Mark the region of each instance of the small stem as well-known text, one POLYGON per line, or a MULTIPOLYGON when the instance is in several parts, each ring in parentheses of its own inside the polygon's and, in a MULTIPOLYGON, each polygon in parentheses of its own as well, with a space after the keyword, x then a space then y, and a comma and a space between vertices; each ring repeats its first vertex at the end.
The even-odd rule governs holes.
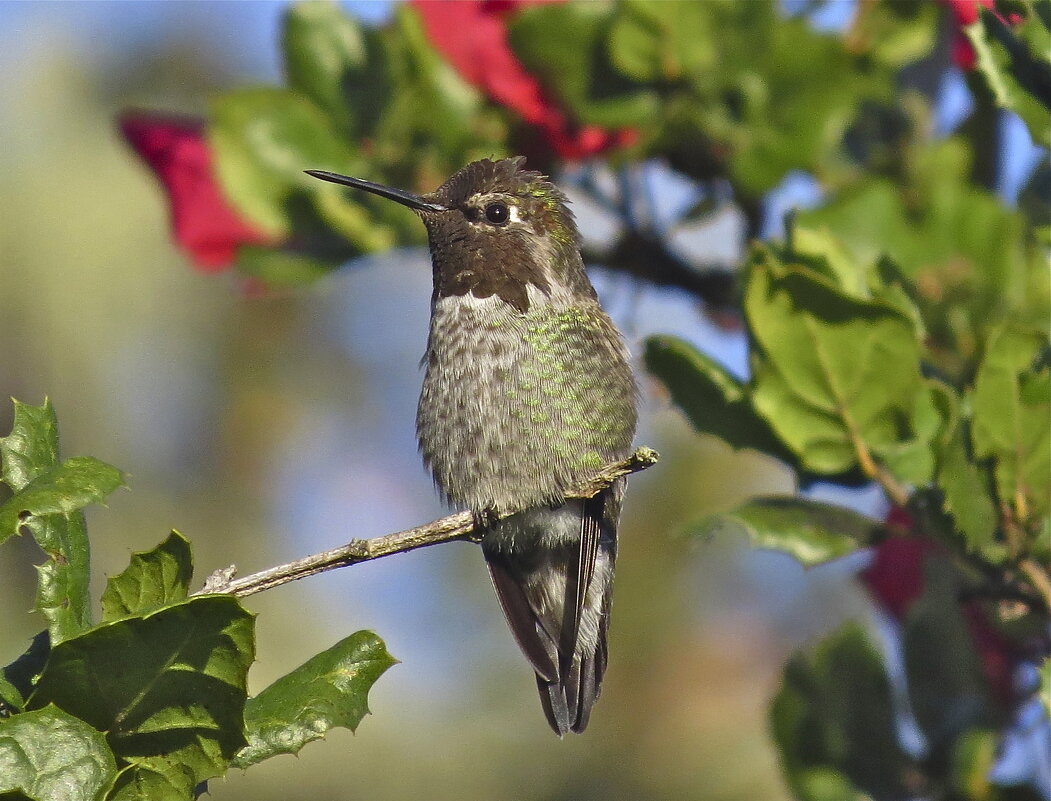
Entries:
MULTIPOLYGON (((309 576, 335 569, 395 554, 453 541, 478 541, 484 526, 472 512, 459 512, 418 527, 366 540, 353 540, 342 546, 281 565, 235 580, 233 567, 218 570, 207 579, 203 588, 194 594, 226 594, 243 597, 309 576)), ((655 450, 643 447, 638 449, 627 459, 605 466, 592 477, 565 495, 567 499, 592 497, 619 478, 645 469, 656 463, 659 457, 655 450)), ((523 510, 511 509, 488 514, 485 522, 490 523, 510 516, 523 510)))
POLYGON ((1051 577, 1044 566, 1031 559, 1023 559, 1019 565, 1019 570, 1026 578, 1041 597, 1046 609, 1051 610, 1051 577))
POLYGON ((903 509, 907 506, 910 496, 908 489, 897 481, 893 475, 874 460, 860 435, 854 428, 852 421, 847 418, 848 426, 858 459, 859 466, 866 477, 880 484, 887 496, 895 506, 903 509))

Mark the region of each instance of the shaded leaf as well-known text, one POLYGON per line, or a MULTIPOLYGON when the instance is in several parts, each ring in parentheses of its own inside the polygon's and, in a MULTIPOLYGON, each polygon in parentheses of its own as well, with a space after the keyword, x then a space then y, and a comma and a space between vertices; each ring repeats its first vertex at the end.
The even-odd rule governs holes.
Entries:
POLYGON ((944 758, 950 752, 957 737, 971 727, 994 725, 986 683, 967 622, 961 611, 959 600, 962 589, 961 578, 951 563, 941 555, 927 555, 923 565, 923 592, 906 612, 902 637, 911 707, 927 738, 934 759, 944 758))
POLYGON ((613 65, 626 76, 639 82, 675 81, 687 75, 699 76, 716 67, 717 50, 713 45, 710 27, 715 20, 703 4, 674 2, 655 3, 632 1, 617 5, 608 38, 609 53, 613 65))
POLYGON ((685 341, 671 336, 655 336, 647 339, 644 358, 647 368, 663 382, 674 401, 683 411, 697 430, 718 436, 736 448, 750 448, 776 456, 790 463, 794 462, 794 457, 775 436, 767 422, 755 412, 749 400, 746 387, 715 361, 685 341))
POLYGON ((895 306, 877 299, 864 301, 848 296, 823 275, 805 267, 782 264, 772 251, 757 249, 746 291, 745 308, 757 348, 752 404, 807 469, 819 474, 839 474, 872 457, 898 458, 904 449, 915 448, 922 453, 909 464, 906 480, 919 482, 929 478, 934 465, 929 443, 938 419, 919 371, 920 344, 912 321, 895 306))
POLYGON ((41 801, 100 801, 112 785, 117 772, 114 756, 107 745, 104 735, 84 722, 49 704, 41 709, 0 720, 0 791, 20 790, 41 801))
POLYGON ((845 555, 869 544, 880 525, 878 522, 845 508, 800 497, 758 497, 728 513, 715 516, 704 525, 707 530, 723 521, 730 521, 742 525, 754 547, 782 551, 792 555, 805 567, 811 567, 845 555))
POLYGON ((186 599, 193 570, 192 556, 189 542, 178 532, 172 531, 167 539, 151 551, 133 553, 129 567, 119 574, 108 579, 101 600, 104 623, 127 615, 144 614, 166 605, 186 599))
POLYGON ((26 700, 30 696, 37 678, 43 670, 50 653, 50 637, 48 631, 42 631, 35 636, 26 652, 19 656, 15 661, 3 668, 0 695, 10 705, 19 709, 24 708, 26 700))
POLYGON ((373 632, 359 631, 313 657, 292 672, 276 681, 247 703, 245 715, 249 744, 237 755, 234 765, 244 768, 277 754, 296 754, 308 742, 323 737, 329 729, 339 726, 354 730, 367 712, 367 693, 378 677, 397 661, 388 652, 383 642, 373 632))
POLYGON ((121 775, 121 793, 140 785, 151 786, 164 781, 187 797, 199 782, 222 773, 236 752, 245 745, 243 726, 247 670, 253 658, 253 617, 230 596, 199 596, 147 615, 108 622, 55 646, 30 700, 31 709, 52 703, 106 733, 112 752, 133 767, 121 775))
POLYGON ((801 801, 860 801, 865 798, 910 798, 909 777, 918 769, 898 745, 891 690, 881 658, 861 625, 850 623, 820 642, 815 649, 792 656, 785 669, 782 686, 772 703, 770 712, 774 738, 780 752, 783 770, 790 789, 801 801))
POLYGON ((132 765, 119 772, 112 791, 107 797, 107 801, 187 801, 197 796, 194 790, 197 785, 193 783, 193 776, 189 769, 180 767, 177 762, 163 763, 160 756, 153 761, 164 765, 161 770, 155 770, 141 764, 132 765))
POLYGON ((971 400, 973 411, 972 438, 976 459, 993 458, 997 492, 1001 503, 1010 505, 1022 521, 1037 520, 1049 512, 1051 487, 1051 406, 1038 391, 1022 392, 1024 383, 1051 380, 1051 371, 1046 364, 1034 374, 1030 369, 1048 343, 1044 333, 1006 326, 992 332, 987 341, 986 351, 977 374, 971 400))

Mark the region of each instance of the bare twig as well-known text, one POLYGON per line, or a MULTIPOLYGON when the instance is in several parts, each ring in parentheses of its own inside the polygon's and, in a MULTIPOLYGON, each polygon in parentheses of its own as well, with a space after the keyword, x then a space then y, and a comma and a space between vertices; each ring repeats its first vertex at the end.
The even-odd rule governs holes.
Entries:
MULTIPOLYGON (((415 549, 458 540, 478 541, 481 535, 479 519, 470 512, 460 512, 418 527, 366 540, 353 540, 345 545, 238 579, 234 578, 235 570, 233 566, 216 571, 207 579, 203 588, 195 594, 227 594, 243 597, 323 572, 415 549)), ((566 494, 566 498, 589 498, 619 478, 652 466, 659 458, 655 450, 640 447, 627 459, 605 466, 590 479, 566 494)), ((501 510, 488 517, 487 522, 503 519, 521 510, 501 510)))

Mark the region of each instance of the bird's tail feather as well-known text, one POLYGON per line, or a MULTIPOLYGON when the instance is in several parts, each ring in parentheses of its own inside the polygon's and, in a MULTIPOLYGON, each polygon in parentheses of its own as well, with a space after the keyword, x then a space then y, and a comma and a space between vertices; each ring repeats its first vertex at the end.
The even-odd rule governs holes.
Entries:
POLYGON ((599 695, 607 660, 607 633, 615 554, 615 518, 611 526, 601 498, 583 502, 579 536, 562 545, 521 552, 483 547, 496 592, 515 640, 535 670, 540 699, 550 726, 560 737, 569 731, 582 732, 587 726, 591 709, 599 695))

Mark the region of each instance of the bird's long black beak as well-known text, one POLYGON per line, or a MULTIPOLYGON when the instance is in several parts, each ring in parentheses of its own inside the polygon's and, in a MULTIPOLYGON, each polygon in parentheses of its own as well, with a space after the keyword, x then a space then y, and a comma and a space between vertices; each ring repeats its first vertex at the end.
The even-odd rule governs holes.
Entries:
POLYGON ((412 193, 361 179, 319 170, 305 170, 307 174, 323 180, 364 190, 382 197, 393 200, 414 210, 429 212, 439 212, 448 211, 447 207, 426 200, 419 196, 412 193))

